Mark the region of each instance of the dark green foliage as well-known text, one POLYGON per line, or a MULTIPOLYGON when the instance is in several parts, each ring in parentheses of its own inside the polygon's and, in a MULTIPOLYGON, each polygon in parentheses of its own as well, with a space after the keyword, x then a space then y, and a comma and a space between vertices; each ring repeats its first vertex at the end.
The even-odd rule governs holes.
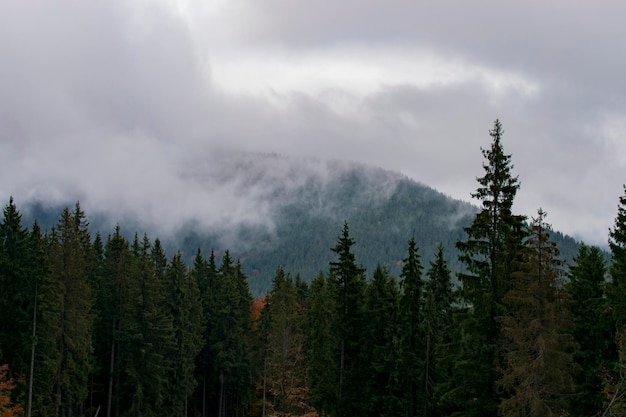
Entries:
POLYGON ((211 383, 213 379, 212 375, 213 365, 210 348, 211 326, 215 319, 213 310, 216 294, 216 286, 218 272, 215 260, 215 256, 212 251, 208 260, 203 257, 202 252, 198 250, 195 257, 191 273, 197 283, 200 299, 202 306, 202 316, 204 319, 204 325, 202 331, 202 347, 196 359, 196 378, 198 385, 196 390, 195 407, 202 416, 207 416, 208 400, 210 396, 211 383))
POLYGON ((502 129, 500 122, 496 120, 490 134, 492 141, 491 148, 481 150, 486 161, 483 165, 485 175, 477 179, 480 186, 472 196, 482 202, 482 208, 470 226, 464 229, 468 238, 458 242, 457 246, 461 254, 459 258, 467 267, 467 273, 460 273, 463 300, 470 306, 465 324, 466 338, 461 343, 468 343, 472 346, 464 346, 461 351, 461 355, 469 355, 460 362, 466 369, 459 369, 459 383, 469 389, 461 407, 466 409, 467 415, 495 416, 497 406, 500 400, 495 385, 499 375, 500 362, 499 347, 501 340, 500 329, 495 317, 505 314, 506 310, 503 304, 503 298, 510 288, 512 270, 525 233, 525 217, 512 214, 512 205, 519 186, 518 179, 511 174, 512 167, 510 155, 505 154, 501 143, 502 129))
POLYGON ((617 332, 621 331, 622 327, 626 325, 626 186, 624 186, 624 195, 620 196, 619 200, 618 209, 613 228, 609 232, 609 245, 611 252, 611 263, 609 271, 611 276, 612 284, 609 291, 610 302, 616 326, 617 332))
POLYGON ((347 221, 343 227, 342 232, 332 250, 337 255, 337 260, 330 262, 329 280, 335 292, 335 303, 337 310, 337 338, 339 342, 338 351, 338 394, 337 417, 358 415, 362 415, 361 388, 361 382, 364 378, 361 362, 361 354, 364 343, 364 311, 363 306, 365 285, 366 281, 365 270, 356 264, 355 255, 351 252, 355 241, 350 235, 347 221))
POLYGON ((128 376, 127 384, 123 388, 129 400, 127 414, 131 416, 154 416, 163 415, 162 405, 166 397, 172 393, 168 386, 169 372, 174 361, 179 360, 176 355, 175 332, 173 321, 166 307, 164 284, 155 273, 150 253, 151 245, 148 237, 144 236, 141 245, 133 251, 133 268, 131 277, 133 300, 130 310, 131 321, 127 334, 127 360, 124 365, 128 376))
POLYGON ((336 332, 336 302, 331 285, 321 272, 311 283, 306 318, 307 352, 307 357, 309 365, 308 381, 311 404, 321 416, 335 415, 338 391, 337 386, 339 368, 336 364, 336 348, 339 344, 336 332))
POLYGON ((402 392, 401 405, 403 409, 403 415, 415 416, 422 412, 424 401, 424 362, 425 342, 423 322, 423 301, 424 282, 422 276, 422 266, 415 239, 411 238, 408 243, 408 254, 404 261, 400 285, 402 292, 400 300, 399 319, 400 357, 398 365, 399 369, 398 381, 402 392))
POLYGON ((397 280, 379 265, 374 272, 372 280, 367 287, 365 295, 365 340, 362 365, 365 369, 367 377, 363 385, 364 416, 389 416, 398 415, 401 410, 398 393, 400 392, 397 381, 397 365, 399 358, 398 340, 400 329, 397 323, 398 308, 400 295, 397 280))
POLYGON ((41 332, 37 325, 41 315, 41 308, 39 300, 42 287, 49 273, 48 260, 48 242, 47 237, 41 234, 39 225, 35 220, 29 237, 31 254, 29 271, 30 275, 35 282, 34 303, 32 327, 31 354, 31 361, 28 378, 28 395, 25 408, 27 417, 32 415, 35 399, 41 398, 40 385, 36 385, 35 374, 40 374, 38 366, 35 362, 36 356, 40 347, 38 347, 38 338, 41 332))
POLYGON ((266 312, 269 319, 268 328, 265 370, 266 386, 272 404, 271 412, 280 415, 301 415, 309 411, 306 382, 307 368, 305 356, 303 321, 298 300, 298 294, 296 286, 289 275, 279 268, 276 273, 272 289, 266 300, 267 304, 266 312))
POLYGON ((424 335, 425 339, 424 356, 424 382, 423 386, 424 404, 422 413, 424 417, 434 415, 446 415, 445 408, 441 403, 441 399, 450 384, 453 383, 451 366, 449 354, 450 347, 454 340, 452 327, 455 309, 454 305, 455 299, 451 279, 451 273, 444 258, 444 247, 440 245, 436 257, 431 263, 427 275, 429 279, 426 284, 424 312, 424 335))
MULTIPOLYGON (((130 402, 127 395, 130 390, 126 382, 127 373, 124 369, 122 363, 127 361, 128 349, 128 337, 127 332, 132 322, 130 310, 134 299, 132 292, 131 276, 132 270, 132 256, 128 243, 122 235, 118 225, 113 235, 108 237, 95 281, 97 290, 96 295, 96 318, 94 336, 96 363, 100 364, 92 384, 92 394, 96 399, 96 403, 105 404, 102 411, 108 416, 116 414, 117 410, 130 408, 130 402), (127 346, 119 346, 125 342, 127 346)), ((99 252, 99 244, 95 244, 94 252, 99 252)))
POLYGON ((66 208, 63 212, 51 239, 50 256, 50 286, 44 296, 52 297, 45 302, 53 308, 46 309, 46 322, 52 344, 48 349, 56 348, 56 352, 49 352, 48 360, 55 370, 52 379, 52 390, 49 394, 51 410, 54 415, 66 417, 82 413, 88 390, 88 380, 91 369, 93 313, 93 300, 89 280, 92 264, 91 244, 84 213, 77 202, 74 212, 66 208))
POLYGON ((576 407, 572 411, 572 415, 585 416, 590 416, 602 409, 604 398, 602 394, 602 372, 610 367, 611 356, 614 352, 611 341, 613 331, 611 318, 608 312, 605 294, 606 281, 605 276, 607 270, 602 252, 598 247, 582 245, 576 258, 570 268, 568 289, 572 298, 572 304, 570 308, 573 318, 572 336, 578 345, 573 357, 580 370, 575 376, 576 390, 576 407))
POLYGON ((165 405, 171 415, 185 415, 187 411, 187 401, 195 388, 196 382, 194 376, 196 358, 202 347, 202 335, 204 327, 204 320, 197 280, 189 274, 179 252, 172 259, 167 267, 165 279, 165 307, 168 314, 172 319, 174 330, 174 350, 171 357, 171 366, 168 378, 168 387, 165 405))
MULTIPOLYGON (((193 226, 170 236, 161 236, 163 249, 172 253, 180 250, 189 266, 193 263, 193 258, 199 247, 206 258, 215 249, 218 264, 225 249, 229 249, 232 257, 242 259, 242 271, 248 276, 251 292, 256 298, 270 290, 276 267, 280 266, 308 283, 334 259, 328 248, 334 246, 337 228, 346 219, 350 225, 351 233, 360 237, 359 244, 354 247, 355 256, 368 271, 373 272, 379 263, 388 269, 389 273, 399 277, 406 252, 406 240, 413 235, 424 259, 433 259, 439 244, 443 244, 448 265, 452 271, 465 271, 465 265, 458 260, 458 251, 454 243, 467 237, 462 229, 470 225, 478 208, 466 202, 454 199, 398 173, 356 164, 332 163, 330 176, 324 179, 311 174, 309 167, 294 171, 288 182, 292 185, 294 179, 303 185, 296 187, 284 186, 262 154, 250 160, 250 166, 242 166, 238 176, 250 179, 245 183, 254 186, 261 177, 272 177, 267 187, 272 190, 267 202, 271 215, 272 227, 245 224, 218 230, 205 230, 193 226)), ((40 219, 43 230, 50 229, 58 212, 40 205, 24 211, 25 223, 32 222, 33 216, 40 219)), ((565 261, 571 261, 578 251, 578 244, 572 238, 553 233, 565 261)), ((109 231, 108 226, 98 229, 98 221, 90 216, 92 231, 101 230, 104 237, 109 231)), ((121 224, 123 230, 131 233, 138 229, 136 224, 128 220, 121 224)), ((267 157, 276 159, 277 165, 289 162, 285 157, 267 157)), ((127 238, 132 242, 133 234, 128 234, 127 238)), ((118 219, 108 219, 108 225, 118 219)))
POLYGON ((250 318, 251 298, 247 284, 247 278, 242 272, 240 263, 235 264, 227 251, 222 259, 222 263, 216 276, 210 301, 210 312, 207 318, 209 354, 210 359, 211 377, 206 383, 212 395, 207 399, 210 406, 208 411, 209 415, 232 416, 240 414, 250 401, 253 387, 253 379, 252 368, 250 361, 251 356, 250 331, 251 327, 250 318))
MULTIPOLYGON (((457 204, 406 179, 387 173, 354 168, 341 171, 336 180, 275 193, 276 234, 266 234, 263 228, 235 230, 232 234, 246 237, 246 248, 236 250, 246 258, 238 262, 230 252, 212 252, 207 260, 199 249, 189 270, 180 251, 168 261, 165 250, 172 243, 135 236, 130 244, 118 226, 104 243, 98 232, 91 243, 85 216, 78 204, 73 212, 66 208, 48 236, 35 224, 30 234, 11 199, 0 225, 0 360, 10 363, 19 385, 12 395, 26 406, 30 354, 34 352, 32 414, 55 417, 93 416, 126 417, 303 415, 315 409, 320 416, 481 416, 549 413, 569 409, 570 415, 591 415, 600 413, 603 399, 618 399, 608 408, 619 411, 624 384, 616 351, 624 346, 623 331, 611 333, 614 318, 622 327, 624 320, 622 257, 626 252, 624 196, 610 238, 613 251, 612 280, 603 299, 604 273, 601 250, 582 246, 571 271, 569 289, 574 299, 570 316, 555 246, 547 240, 547 225, 539 220, 525 248, 520 245, 527 229, 523 218, 510 213, 518 182, 511 174, 510 157, 501 151, 501 126, 495 122, 492 148, 483 151, 485 174, 475 195, 483 204, 472 224, 473 207, 457 204), (246 271, 250 271, 256 294, 269 287, 262 280, 269 264, 274 277, 271 292, 252 303, 246 271), (450 265, 461 276, 461 299, 452 290, 450 265), (329 252, 338 216, 349 219, 336 242, 329 252), (459 262, 444 258, 452 244, 459 238, 459 262), (576 377, 577 393, 572 393, 571 371, 577 363, 582 370, 576 377), (320 272, 310 285, 306 284, 323 263, 330 266, 327 278, 320 272), (366 269, 355 261, 362 257, 372 269, 371 282, 366 282, 366 269), (420 256, 433 260, 424 281, 420 256), (414 235, 406 255, 405 239, 410 230, 414 235), (356 247, 351 231, 366 239, 356 247), (393 272, 401 273, 402 285, 397 284, 393 272), (298 272, 293 280, 285 268, 298 272), (290 200, 293 195, 302 197, 297 204, 290 200), (620 346, 612 346, 613 333, 620 346), (461 237, 460 226, 469 225, 461 237)), ((218 241, 213 236, 197 246, 210 247, 218 241)))
POLYGON ((0 364, 9 364, 9 370, 13 376, 23 377, 29 372, 33 312, 35 296, 35 280, 30 272, 32 257, 29 239, 29 232, 22 224, 22 217, 12 198, 3 211, 3 218, 0 227, 0 364))
POLYGON ((499 407, 502 416, 546 416, 563 415, 568 409, 570 397, 574 389, 572 377, 574 369, 571 353, 576 348, 570 332, 571 316, 568 309, 570 302, 568 291, 564 286, 564 277, 557 247, 549 238, 544 212, 539 209, 538 218, 532 222, 529 236, 522 251, 510 287, 503 300, 507 307, 506 314, 498 317, 504 338, 504 356, 502 376, 498 384, 506 395, 499 407))

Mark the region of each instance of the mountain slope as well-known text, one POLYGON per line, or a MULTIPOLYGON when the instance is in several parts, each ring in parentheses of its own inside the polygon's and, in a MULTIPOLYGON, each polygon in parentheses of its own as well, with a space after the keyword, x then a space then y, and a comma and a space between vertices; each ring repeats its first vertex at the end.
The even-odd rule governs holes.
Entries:
MULTIPOLYGON (((470 225, 477 208, 466 202, 456 200, 400 174, 359 164, 334 161, 325 162, 281 157, 276 155, 261 155, 245 154, 191 165, 185 177, 201 186, 222 191, 215 195, 234 196, 226 201, 213 201, 206 204, 223 205, 228 212, 217 218, 189 218, 172 233, 159 235, 160 225, 146 222, 139 216, 102 212, 87 212, 93 230, 100 230, 104 237, 112 231, 112 225, 118 222, 128 237, 146 232, 152 238, 159 237, 170 255, 180 249, 189 264, 199 247, 205 255, 214 250, 219 259, 227 248, 233 257, 240 259, 244 270, 249 277, 251 290, 256 295, 269 290, 277 266, 309 282, 321 271, 326 272, 334 254, 330 249, 334 245, 343 225, 347 221, 356 244, 354 250, 357 261, 371 273, 378 264, 386 266, 390 272, 399 275, 409 237, 415 237, 423 264, 426 270, 439 244, 443 244, 450 269, 455 272, 460 270, 455 243, 464 237, 463 227, 470 225)), ((40 204, 29 207, 25 212, 26 222, 36 218, 49 230, 61 209, 40 204)), ((564 259, 568 261, 574 257, 579 246, 574 240, 559 233, 553 233, 564 259)), ((187 209, 181 205, 181 213, 187 209)))
MULTIPOLYGON (((274 227, 240 226, 236 234, 236 239, 225 245, 220 236, 188 231, 183 242, 184 251, 200 247, 205 254, 215 249, 219 255, 228 246, 234 256, 240 259, 249 278, 252 291, 257 294, 268 290, 278 265, 309 282, 321 271, 326 272, 335 254, 329 249, 335 245, 344 221, 348 222, 352 237, 357 241, 354 250, 357 261, 372 273, 377 264, 385 265, 392 274, 399 275, 409 238, 414 237, 418 244, 423 266, 427 269, 440 243, 444 246, 447 260, 452 271, 459 271, 462 267, 457 258, 456 242, 464 237, 463 228, 471 223, 478 208, 468 203, 453 199, 431 188, 393 172, 357 164, 334 162, 333 175, 321 178, 306 171, 297 182, 297 187, 274 187, 271 196, 271 214, 274 227)), ((554 237, 562 251, 563 259, 570 261, 576 254, 579 245, 575 240, 554 232, 554 237)), ((271 159, 280 157, 264 156, 271 159)), ((263 175, 257 170, 256 176, 263 175)))

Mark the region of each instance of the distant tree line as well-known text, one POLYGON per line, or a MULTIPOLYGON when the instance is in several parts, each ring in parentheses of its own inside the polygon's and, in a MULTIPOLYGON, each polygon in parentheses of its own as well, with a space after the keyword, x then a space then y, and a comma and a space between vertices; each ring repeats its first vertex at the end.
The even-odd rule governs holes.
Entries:
POLYGON ((179 252, 168 258, 159 240, 137 235, 129 241, 117 226, 109 236, 91 235, 81 205, 65 209, 51 231, 43 233, 37 222, 27 229, 12 198, 4 209, 0 230, 0 416, 213 417, 264 416, 394 416, 624 416, 626 410, 626 193, 619 199, 617 216, 608 236, 612 259, 607 266, 601 249, 583 244, 570 266, 562 263, 543 210, 530 220, 511 211, 519 183, 501 143, 502 127, 498 120, 491 131, 491 146, 484 150, 484 174, 474 195, 483 205, 457 244, 464 270, 456 273, 460 284, 456 287, 441 245, 425 269, 414 237, 409 237, 399 278, 380 265, 369 274, 355 257, 348 222, 344 223, 332 252, 333 260, 310 283, 278 267, 269 293, 254 300, 240 262, 232 258, 229 252, 204 254, 199 250, 188 266, 179 252))

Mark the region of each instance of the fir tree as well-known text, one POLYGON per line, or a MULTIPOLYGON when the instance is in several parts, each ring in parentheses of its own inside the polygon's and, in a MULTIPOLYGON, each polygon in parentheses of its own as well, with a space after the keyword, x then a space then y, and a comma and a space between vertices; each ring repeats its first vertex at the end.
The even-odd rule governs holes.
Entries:
POLYGON ((267 381, 268 391, 273 400, 273 411, 280 415, 301 415, 309 411, 304 405, 308 403, 306 383, 307 366, 304 361, 304 336, 302 326, 302 318, 299 311, 297 288, 289 275, 282 268, 278 268, 273 283, 272 289, 267 299, 267 314, 269 318, 269 323, 267 343, 267 381))
POLYGON ((129 339, 124 333, 129 327, 131 305, 134 301, 131 291, 131 284, 130 280, 132 264, 132 255, 127 241, 121 234, 120 227, 116 226, 113 236, 108 238, 104 248, 101 270, 95 283, 97 290, 96 297, 96 308, 97 314, 94 333, 95 355, 97 359, 98 366, 96 378, 96 385, 102 388, 93 393, 100 402, 105 405, 102 411, 107 417, 117 414, 116 410, 129 408, 127 397, 126 382, 127 371, 122 368, 121 361, 128 352, 120 346, 121 339, 129 339))
POLYGON ((336 360, 335 352, 339 344, 336 331, 337 312, 336 303, 332 288, 321 272, 311 283, 306 315, 307 357, 309 366, 308 381, 311 405, 315 408, 320 416, 330 416, 335 414, 336 410, 338 389, 337 388, 339 366, 335 366, 336 360))
POLYGON ((610 368, 609 364, 613 351, 612 346, 612 332, 611 319, 607 315, 607 308, 605 294, 605 282, 606 266, 601 250, 595 246, 589 246, 582 244, 570 268, 568 288, 572 298, 571 312, 573 317, 573 325, 572 334, 578 347, 574 353, 574 360, 581 371, 575 375, 576 389, 576 408, 572 411, 574 415, 585 416, 595 415, 602 409, 603 401, 601 376, 603 371, 610 368))
POLYGON ((423 301, 424 282, 422 276, 422 266, 415 239, 411 238, 408 243, 408 255, 403 261, 403 266, 401 276, 402 280, 400 284, 402 291, 399 314, 400 353, 399 364, 399 383, 403 393, 402 398, 403 415, 410 416, 417 416, 422 412, 424 397, 424 350, 425 352, 423 325, 423 301))
POLYGON ((41 230, 36 220, 33 225, 31 233, 29 237, 31 254, 29 271, 35 284, 33 297, 31 353, 28 386, 28 395, 25 413, 26 417, 31 417, 33 410, 33 403, 35 395, 39 396, 41 394, 35 391, 35 374, 36 358, 38 339, 40 332, 37 327, 37 323, 40 316, 40 306, 39 301, 40 295, 40 290, 49 271, 48 266, 48 246, 47 237, 41 234, 41 230))
POLYGON ((202 347, 202 332, 204 328, 204 321, 197 281, 192 278, 188 272, 180 253, 176 253, 167 268, 165 286, 167 295, 165 304, 168 312, 172 319, 175 346, 171 360, 172 366, 170 370, 168 394, 166 400, 166 404, 172 415, 187 415, 187 401, 193 392, 196 383, 194 373, 196 358, 202 347))
POLYGON ((454 294, 451 279, 451 273, 444 258, 443 246, 440 244, 435 258, 431 263, 427 275, 429 279, 426 284, 426 290, 424 310, 424 324, 425 344, 423 388, 424 392, 424 403, 422 415, 426 417, 430 415, 446 415, 444 410, 440 403, 442 394, 450 383, 453 383, 450 359, 448 352, 450 347, 453 342, 452 329, 454 313, 454 294))
POLYGON ((128 352, 124 366, 128 375, 126 388, 129 400, 127 414, 132 417, 163 415, 165 397, 170 394, 168 380, 175 356, 176 349, 174 328, 171 316, 166 308, 164 283, 156 275, 150 252, 151 244, 147 236, 144 236, 142 243, 133 254, 134 261, 131 281, 133 286, 134 302, 130 310, 132 319, 128 331, 128 352))
MULTIPOLYGON (((29 244, 29 231, 22 226, 22 217, 11 197, 8 204, 3 211, 3 218, 0 227, 0 364, 8 364, 9 377, 17 376, 22 377, 28 373, 31 348, 32 320, 33 315, 35 288, 35 281, 30 271, 31 255, 29 244)), ((24 386, 18 386, 16 391, 23 390, 24 386)))
POLYGON ((549 240, 548 226, 545 222, 545 213, 541 209, 531 225, 530 236, 526 242, 509 290, 503 300, 507 306, 506 314, 498 318, 505 338, 503 372, 499 385, 510 397, 504 399, 499 407, 503 416, 546 416, 563 415, 568 409, 570 395, 574 389, 572 375, 574 368, 571 353, 575 346, 570 330, 571 316, 568 310, 569 296, 564 285, 564 276, 558 256, 559 252, 554 243, 549 240))
POLYGON ((214 408, 208 412, 221 417, 236 415, 242 412, 250 401, 253 385, 252 372, 250 360, 251 351, 250 346, 250 310, 252 302, 245 274, 241 270, 241 264, 233 262, 230 254, 227 250, 223 257, 213 288, 212 305, 208 319, 209 337, 209 351, 211 359, 212 377, 209 385, 216 397, 208 400, 214 408))
POLYGON ((365 270, 357 265, 351 248, 355 244, 355 240, 350 237, 347 221, 335 246, 331 250, 337 254, 337 260, 330 262, 330 279, 334 280, 335 295, 336 299, 339 348, 338 369, 338 397, 337 417, 349 416, 362 414, 362 399, 360 393, 360 382, 363 378, 360 363, 361 349, 363 340, 363 304, 365 284, 365 270))
POLYGON ((372 280, 366 288, 365 301, 365 320, 366 320, 362 366, 367 368, 367 377, 363 388, 364 406, 365 415, 374 416, 389 416, 396 415, 400 412, 399 391, 396 381, 397 377, 397 370, 396 365, 399 359, 398 348, 398 340, 399 328, 397 324, 398 307, 400 294, 398 284, 395 278, 389 274, 385 268, 378 266, 374 272, 372 280))
POLYGON ((626 326, 626 186, 624 186, 624 195, 620 196, 617 213, 614 223, 614 227, 609 231, 609 241, 608 241, 612 256, 609 271, 611 276, 612 284, 608 290, 609 299, 613 314, 616 326, 616 333, 621 333, 623 327, 626 326))
POLYGON ((620 196, 614 226, 609 232, 609 245, 611 252, 611 262, 609 269, 611 281, 607 289, 607 300, 613 319, 614 326, 613 330, 617 360, 612 371, 606 373, 603 378, 608 403, 605 408, 604 415, 622 415, 626 407, 624 399, 626 395, 626 341, 626 185, 624 185, 624 195, 620 196))
POLYGON ((88 390, 88 379, 91 369, 93 311, 93 301, 89 278, 92 266, 90 237, 84 213, 77 202, 74 212, 66 208, 63 212, 52 237, 50 252, 50 268, 52 291, 45 294, 55 299, 49 301, 51 308, 48 312, 47 323, 54 338, 54 347, 48 347, 57 350, 56 354, 50 354, 48 358, 54 360, 53 387, 50 397, 54 415, 65 417, 82 414, 88 390))
POLYGON ((468 273, 458 274, 462 285, 462 297, 468 307, 468 313, 464 320, 464 337, 460 346, 460 357, 457 366, 460 388, 456 390, 456 401, 459 408, 465 410, 461 414, 471 416, 491 416, 496 414, 500 399, 496 389, 496 382, 499 378, 501 332, 496 317, 505 313, 502 296, 510 289, 512 269, 525 232, 525 217, 512 214, 513 202, 519 186, 518 180, 512 173, 511 156, 504 153, 501 141, 503 130, 500 122, 496 120, 490 134, 492 141, 491 148, 481 150, 486 161, 483 165, 485 176, 478 178, 479 188, 471 196, 481 201, 482 208, 470 226, 464 229, 468 239, 456 243, 460 253, 459 260, 466 265, 468 273))

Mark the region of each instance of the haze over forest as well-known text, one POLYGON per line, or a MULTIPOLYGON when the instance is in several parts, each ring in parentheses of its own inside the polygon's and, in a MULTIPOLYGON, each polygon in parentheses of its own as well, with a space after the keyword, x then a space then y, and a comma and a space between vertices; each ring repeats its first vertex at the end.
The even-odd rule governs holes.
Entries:
POLYGON ((468 201, 480 174, 481 148, 489 144, 488 130, 496 117, 503 121, 505 149, 511 153, 522 187, 515 204, 518 212, 531 216, 543 206, 555 228, 585 242, 605 246, 626 171, 624 56, 622 51, 624 5, 618 2, 497 2, 492 0, 440 2, 396 0, 363 4, 354 0, 285 2, 281 0, 200 1, 190 0, 154 2, 113 0, 89 2, 10 2, 0 17, 0 193, 5 199, 12 194, 21 208, 37 200, 52 205, 79 200, 92 216, 108 211, 115 220, 139 217, 159 228, 158 235, 170 234, 191 221, 203 226, 244 222, 271 223, 256 193, 237 193, 240 181, 227 166, 230 152, 275 153, 293 158, 310 157, 360 162, 401 173, 457 199, 468 201), (198 172, 211 174, 200 180, 198 172))

